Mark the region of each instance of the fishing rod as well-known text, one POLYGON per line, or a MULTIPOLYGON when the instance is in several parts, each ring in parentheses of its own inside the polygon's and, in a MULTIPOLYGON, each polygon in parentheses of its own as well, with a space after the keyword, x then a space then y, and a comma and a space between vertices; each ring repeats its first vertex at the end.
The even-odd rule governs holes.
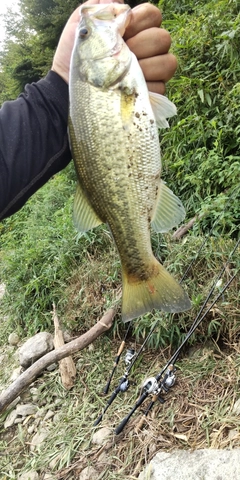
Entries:
MULTIPOLYGON (((138 352, 136 353, 134 349, 128 349, 125 356, 125 360, 126 370, 123 376, 120 380, 118 385, 107 402, 107 403, 102 413, 94 423, 94 426, 97 426, 102 420, 103 416, 107 410, 113 402, 117 395, 121 392, 126 392, 129 387, 129 382, 128 378, 129 374, 135 363, 141 354, 145 346, 152 334, 159 320, 160 319, 156 319, 149 333, 145 339, 138 352)), ((121 347, 124 341, 123 341, 119 349, 118 354, 119 354, 116 358, 117 359, 117 364, 115 359, 114 367, 104 391, 106 390, 106 387, 109 387, 112 376, 119 360, 123 349, 121 350, 120 355, 119 352, 121 347)), ((127 332, 130 330, 130 324, 129 326, 127 332)), ((125 338, 126 338, 126 333, 125 338)))
MULTIPOLYGON (((120 434, 133 414, 142 404, 149 395, 152 395, 152 399, 144 413, 138 425, 138 429, 141 427, 150 410, 151 410, 158 399, 163 404, 165 400, 159 395, 163 391, 168 394, 169 389, 174 385, 176 378, 175 373, 176 369, 174 365, 182 349, 196 329, 216 303, 224 293, 235 278, 237 277, 238 270, 227 282, 220 292, 218 294, 202 316, 198 314, 184 340, 177 350, 159 373, 154 377, 150 377, 144 382, 141 395, 129 413, 118 426, 115 431, 116 435, 120 434)), ((239 239, 235 247, 231 253, 224 267, 221 271, 221 275, 225 269, 227 264, 239 245, 240 239, 239 239)), ((219 279, 220 273, 211 290, 211 294, 216 286, 219 279)), ((205 305, 210 297, 209 293, 204 304, 205 305)), ((200 313, 203 310, 202 307, 200 313)))
POLYGON ((103 388, 103 393, 106 394, 108 393, 111 382, 112 379, 115 371, 120 360, 122 352, 123 352, 126 342, 127 337, 130 330, 131 322, 129 324, 123 340, 122 341, 118 350, 117 355, 114 362, 113 367, 106 385, 104 389, 103 388))

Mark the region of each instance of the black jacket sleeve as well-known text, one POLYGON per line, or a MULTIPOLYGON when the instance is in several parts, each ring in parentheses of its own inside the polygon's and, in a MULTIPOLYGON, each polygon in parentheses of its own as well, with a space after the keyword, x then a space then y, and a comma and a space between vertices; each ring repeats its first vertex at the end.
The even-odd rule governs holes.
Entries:
POLYGON ((51 70, 44 79, 25 87, 25 91, 16 100, 5 102, 0 110, 0 220, 11 215, 21 208, 30 196, 45 183, 56 173, 65 167, 72 160, 68 142, 67 130, 68 108, 68 86, 61 77, 51 70))

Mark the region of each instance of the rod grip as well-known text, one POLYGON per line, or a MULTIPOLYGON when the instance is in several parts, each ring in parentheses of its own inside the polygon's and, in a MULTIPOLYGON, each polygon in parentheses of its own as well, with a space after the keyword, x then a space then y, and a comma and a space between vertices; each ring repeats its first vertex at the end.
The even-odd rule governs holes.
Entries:
POLYGON ((96 426, 102 421, 103 415, 102 413, 94 423, 93 426, 96 426))
POLYGON ((129 413, 122 421, 115 430, 115 434, 117 435, 121 433, 128 421, 135 411, 144 401, 147 397, 148 396, 148 392, 146 390, 137 401, 132 409, 129 413))

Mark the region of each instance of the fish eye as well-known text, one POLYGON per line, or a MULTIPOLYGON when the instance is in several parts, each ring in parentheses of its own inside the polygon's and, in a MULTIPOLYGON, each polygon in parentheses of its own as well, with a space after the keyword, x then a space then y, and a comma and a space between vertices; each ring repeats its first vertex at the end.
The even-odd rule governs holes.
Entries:
POLYGON ((82 39, 87 37, 89 33, 89 30, 86 28, 84 27, 80 29, 79 32, 79 37, 82 38, 82 39))

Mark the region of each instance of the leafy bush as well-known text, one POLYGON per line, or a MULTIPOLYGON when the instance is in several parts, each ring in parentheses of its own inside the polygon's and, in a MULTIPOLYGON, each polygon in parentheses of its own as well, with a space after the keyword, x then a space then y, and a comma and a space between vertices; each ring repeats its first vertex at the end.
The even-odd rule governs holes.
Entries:
MULTIPOLYGON (((160 6, 163 11, 164 22, 163 26, 170 31, 173 42, 173 53, 178 57, 179 69, 169 85, 168 95, 178 108, 178 117, 171 122, 171 128, 161 136, 164 163, 163 174, 166 180, 175 192, 180 195, 190 217, 198 213, 210 212, 211 218, 219 216, 219 224, 215 229, 215 233, 224 231, 231 234, 239 228, 239 191, 240 159, 240 55, 239 51, 240 37, 240 17, 236 2, 227 0, 212 0, 208 2, 160 2, 160 6)), ((211 220, 209 218, 202 223, 203 228, 211 226, 211 220)))

